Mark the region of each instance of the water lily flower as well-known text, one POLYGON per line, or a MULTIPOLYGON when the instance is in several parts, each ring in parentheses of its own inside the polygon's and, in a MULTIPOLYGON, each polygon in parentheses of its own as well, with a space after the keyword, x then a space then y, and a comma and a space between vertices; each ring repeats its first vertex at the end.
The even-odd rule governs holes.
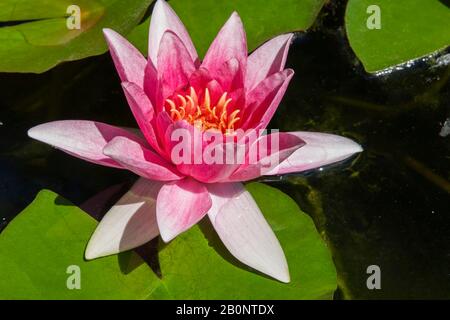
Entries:
MULTIPOLYGON (((326 133, 300 132, 273 133, 256 137, 259 142, 265 140, 276 134, 280 148, 266 150, 268 158, 276 154, 280 161, 262 173, 262 157, 253 163, 233 164, 175 163, 171 156, 174 146, 168 137, 177 129, 183 129, 195 136, 202 132, 224 137, 237 129, 265 129, 272 118, 294 74, 293 70, 284 68, 292 34, 281 35, 268 41, 248 56, 245 31, 238 13, 233 13, 220 31, 201 62, 185 27, 170 6, 162 0, 155 3, 150 26, 148 60, 122 36, 110 29, 103 30, 127 100, 141 133, 93 121, 75 120, 57 121, 39 125, 29 130, 29 136, 53 146, 71 155, 96 164, 130 170, 140 177, 127 193, 107 212, 90 239, 85 254, 88 260, 132 249, 145 243, 159 235, 167 242, 197 223, 206 215, 227 249, 241 262, 282 282, 290 282, 288 265, 280 244, 251 195, 244 187, 243 182, 258 178, 261 174, 272 175, 302 171, 323 166, 346 158, 362 150, 358 144, 347 138, 326 133)), ((201 150, 208 146, 202 139, 201 150)))

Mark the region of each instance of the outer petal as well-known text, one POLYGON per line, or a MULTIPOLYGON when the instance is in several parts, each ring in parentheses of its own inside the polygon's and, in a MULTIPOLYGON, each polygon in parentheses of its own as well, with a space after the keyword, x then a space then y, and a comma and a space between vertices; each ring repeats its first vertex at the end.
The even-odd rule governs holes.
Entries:
POLYGON ((193 225, 200 221, 211 207, 211 199, 205 186, 193 179, 186 178, 182 180, 164 185, 158 194, 156 211, 158 224, 162 239, 166 242, 170 241, 179 234, 187 230, 193 225))
POLYGON ((178 174, 175 167, 161 158, 161 157, 142 145, 127 138, 123 137, 117 137, 110 141, 103 150, 104 154, 118 162, 124 167, 140 176, 151 180, 168 181, 178 180, 182 178, 182 176, 178 174))
POLYGON ((97 227, 88 244, 85 253, 85 258, 88 260, 121 252, 135 248, 151 240, 159 234, 156 219, 156 196, 161 187, 161 183, 140 178, 131 188, 106 214, 97 227))
POLYGON ((266 175, 284 174, 287 173, 303 171, 319 167, 343 160, 356 153, 363 151, 362 147, 355 142, 347 138, 340 136, 326 133, 306 132, 291 132, 291 134, 295 135, 305 141, 307 143, 295 152, 273 169, 266 173, 266 175))
POLYGON ((305 142, 297 136, 289 133, 273 133, 268 135, 264 135, 260 137, 251 145, 246 158, 246 163, 240 166, 226 181, 248 181, 259 177, 270 171, 277 166, 300 148, 305 145, 305 142))
POLYGON ((222 65, 231 59, 235 58, 240 63, 240 67, 244 70, 246 69, 247 59, 247 48, 246 37, 242 22, 238 14, 234 12, 226 23, 219 32, 205 56, 202 66, 209 70, 213 78, 218 74, 222 65))
POLYGON ((196 69, 196 68, 186 48, 180 39, 172 31, 166 31, 161 40, 158 55, 158 64, 157 69, 160 89, 162 96, 164 99, 173 94, 175 90, 183 87, 187 85, 190 77, 196 69))
POLYGON ((144 72, 147 62, 147 61, 137 49, 123 37, 116 32, 110 29, 103 29, 103 32, 106 39, 117 71, 122 82, 126 81, 136 83, 141 88, 143 88, 144 82, 144 72))
POLYGON ((220 238, 231 254, 243 263, 278 280, 286 283, 290 281, 288 266, 285 256, 278 240, 250 194, 241 183, 228 183, 226 184, 214 184, 208 185, 208 190, 212 199, 213 204, 208 214, 211 221, 220 238))
POLYGON ((141 88, 137 85, 133 83, 127 82, 123 82, 122 86, 129 105, 136 120, 144 136, 149 143, 158 153, 161 149, 158 142, 156 135, 152 126, 153 119, 155 113, 152 104, 147 96, 141 88))
POLYGON ((248 58, 246 80, 246 88, 249 92, 256 87, 259 83, 271 75, 277 72, 283 71, 286 61, 289 48, 293 35, 294 34, 284 34, 286 35, 281 35, 270 40, 254 51, 248 58))
POLYGON ((61 150, 71 155, 93 163, 114 167, 122 168, 120 164, 113 160, 103 154, 103 149, 107 143, 117 136, 121 136, 126 137, 133 141, 141 143, 145 143, 143 140, 126 130, 99 122, 80 120, 65 120, 61 121, 56 121, 42 124, 32 128, 28 131, 28 135, 32 138, 48 144, 61 150))
POLYGON ((247 121, 241 125, 245 128, 250 128, 265 129, 272 118, 282 99, 290 81, 294 75, 294 71, 290 69, 283 70, 285 71, 276 73, 259 83, 247 96, 247 104, 244 110, 245 115, 243 117, 247 121))
POLYGON ((184 25, 176 14, 166 1, 158 0, 155 5, 152 14, 149 33, 149 46, 148 55, 154 66, 157 66, 157 58, 162 37, 165 32, 169 30, 176 34, 184 44, 188 51, 192 61, 197 61, 198 57, 197 53, 190 37, 184 25))

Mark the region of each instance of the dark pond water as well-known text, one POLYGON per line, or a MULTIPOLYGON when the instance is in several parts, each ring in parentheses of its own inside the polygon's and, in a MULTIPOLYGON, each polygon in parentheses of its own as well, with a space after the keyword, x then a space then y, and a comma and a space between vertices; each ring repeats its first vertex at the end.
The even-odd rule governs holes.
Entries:
MULTIPOLYGON (((288 64, 297 72, 271 126, 283 130, 302 130, 330 132, 353 138, 364 146, 365 151, 356 158, 334 166, 301 174, 273 178, 266 182, 281 189, 293 197, 305 212, 312 216, 318 228, 330 246, 339 275, 339 287, 335 298, 450 298, 450 135, 444 138, 440 133, 445 121, 450 115, 450 67, 444 56, 449 50, 436 58, 424 59, 402 69, 382 75, 367 75, 349 48, 342 26, 343 5, 339 3, 323 12, 313 31, 299 35, 291 49, 288 64), (381 269, 381 290, 368 290, 366 286, 368 265, 378 265, 381 269)), ((0 229, 29 203, 41 188, 51 189, 78 205, 109 186, 132 182, 135 177, 130 173, 89 164, 32 141, 26 136, 26 130, 39 123, 60 119, 92 119, 122 126, 136 126, 129 111, 109 54, 64 64, 44 74, 0 74, 0 229)))

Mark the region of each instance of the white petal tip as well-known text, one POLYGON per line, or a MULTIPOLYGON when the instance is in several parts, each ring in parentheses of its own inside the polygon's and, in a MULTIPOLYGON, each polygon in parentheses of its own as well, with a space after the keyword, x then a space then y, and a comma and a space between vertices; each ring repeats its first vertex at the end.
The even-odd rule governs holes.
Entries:
POLYGON ((87 259, 88 261, 91 260, 95 259, 97 257, 90 255, 92 254, 90 254, 86 252, 85 251, 85 256, 84 256, 86 261, 87 259))
POLYGON ((84 256, 86 260, 92 260, 101 257, 105 256, 105 254, 102 254, 101 251, 95 250, 98 248, 92 247, 90 241, 85 251, 85 255, 84 256))
POLYGON ((169 227, 165 227, 158 224, 159 230, 159 234, 164 243, 168 243, 174 239, 179 235, 184 232, 188 230, 186 229, 176 229, 169 227))
POLYGON ((172 9, 167 1, 163 0, 157 0, 154 6, 153 10, 152 15, 157 14, 164 13, 164 11, 168 10, 172 10, 172 9))
POLYGON ((229 19, 229 21, 234 20, 240 24, 242 24, 242 20, 240 16, 237 11, 233 11, 229 19))
POLYGON ((113 30, 109 28, 103 28, 102 30, 103 34, 106 39, 110 39, 114 37, 114 36, 118 34, 118 33, 113 30))
POLYGON ((174 239, 177 236, 173 234, 163 233, 160 229, 160 233, 161 239, 165 242, 163 243, 167 243, 174 239))
POLYGON ((259 271, 279 281, 284 283, 288 283, 291 281, 290 276, 288 265, 283 253, 282 252, 283 256, 276 259, 274 260, 277 261, 278 259, 278 263, 274 264, 274 261, 271 262, 270 265, 268 263, 265 267, 263 266, 259 266, 262 267, 259 271))
POLYGON ((327 160, 327 164, 335 162, 337 162, 345 160, 353 156, 358 153, 362 152, 363 150, 362 146, 352 140, 347 138, 341 137, 342 140, 336 149, 331 152, 330 153, 329 159, 327 160))
POLYGON ((33 129, 35 128, 32 128, 27 131, 27 135, 31 138, 35 139, 34 134, 35 131, 33 129))
POLYGON ((362 146, 350 139, 348 139, 347 144, 342 146, 342 152, 344 153, 349 157, 354 154, 362 152, 363 150, 362 146))
POLYGON ((51 145, 50 141, 57 136, 57 133, 52 132, 52 128, 51 123, 45 123, 33 127, 31 128, 27 131, 27 135, 31 138, 51 145))
POLYGON ((279 275, 279 276, 275 277, 273 277, 281 282, 286 283, 290 283, 291 279, 290 278, 289 272, 285 272, 285 273, 279 275))
POLYGON ((27 135, 31 138, 36 140, 40 140, 40 139, 41 133, 40 135, 41 130, 40 129, 42 128, 43 124, 30 128, 27 132, 27 135))
POLYGON ((92 238, 91 238, 85 250, 85 252, 84 256, 86 260, 93 260, 99 258, 116 254, 127 250, 118 250, 112 249, 109 243, 102 243, 102 241, 98 239, 92 238))
POLYGON ((109 243, 102 243, 101 239, 96 239, 96 237, 92 237, 89 241, 87 247, 86 247, 84 256, 86 260, 93 260, 98 258, 107 256, 119 253, 118 251, 111 250, 109 243))

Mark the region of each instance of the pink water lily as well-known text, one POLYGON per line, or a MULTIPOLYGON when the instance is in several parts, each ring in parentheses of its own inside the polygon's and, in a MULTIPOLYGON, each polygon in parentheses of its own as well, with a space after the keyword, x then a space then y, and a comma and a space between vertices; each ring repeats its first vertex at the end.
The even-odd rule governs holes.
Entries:
MULTIPOLYGON (((85 255, 88 260, 132 249, 145 243, 159 235, 167 242, 188 229, 207 215, 226 248, 243 263, 282 282, 289 282, 290 278, 286 258, 278 241, 249 192, 244 187, 242 182, 258 178, 261 174, 272 175, 308 170, 342 160, 362 150, 358 144, 347 138, 325 133, 301 132, 271 133, 280 141, 278 150, 268 148, 268 157, 276 155, 280 162, 261 172, 262 158, 253 163, 233 164, 175 163, 171 156, 174 146, 168 137, 176 130, 182 128, 194 135, 201 133, 224 136, 236 130, 265 129, 272 118, 294 74, 292 69, 284 69, 292 34, 281 35, 267 42, 247 57, 246 36, 238 13, 233 13, 220 31, 201 62, 184 25, 166 2, 161 0, 155 3, 150 26, 148 60, 124 38, 113 30, 103 29, 128 102, 142 134, 137 134, 133 131, 98 122, 79 120, 57 121, 39 125, 29 130, 29 136, 53 146, 73 156, 101 165, 130 170, 140 177, 132 187, 108 212, 99 224, 88 244, 85 255)), ((258 135, 258 141, 270 139, 271 135, 258 135)), ((207 148, 207 143, 203 140, 200 148, 207 148)))

